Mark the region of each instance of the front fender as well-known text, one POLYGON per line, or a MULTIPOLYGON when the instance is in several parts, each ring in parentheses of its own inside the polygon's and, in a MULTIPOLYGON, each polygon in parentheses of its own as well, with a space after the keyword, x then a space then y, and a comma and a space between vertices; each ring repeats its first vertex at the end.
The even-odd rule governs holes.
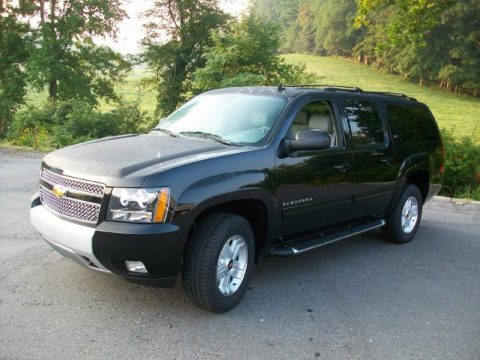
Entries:
POLYGON ((263 171, 232 172, 206 178, 192 184, 183 192, 178 200, 174 219, 181 221, 192 221, 202 212, 212 207, 238 200, 260 200, 266 208, 269 222, 276 212, 277 204, 276 200, 273 194, 273 175, 267 170, 263 171))

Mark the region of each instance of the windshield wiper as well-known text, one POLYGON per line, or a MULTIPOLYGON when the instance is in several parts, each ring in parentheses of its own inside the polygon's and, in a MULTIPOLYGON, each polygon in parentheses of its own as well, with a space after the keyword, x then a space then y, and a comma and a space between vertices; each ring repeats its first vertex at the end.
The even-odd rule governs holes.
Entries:
POLYGON ((183 131, 178 133, 181 135, 185 135, 188 136, 205 138, 206 139, 210 139, 226 145, 231 145, 232 147, 233 143, 232 142, 226 139, 225 139, 218 135, 200 131, 183 131))
POLYGON ((175 137, 179 137, 179 134, 178 134, 174 132, 163 128, 157 127, 152 130, 152 132, 155 131, 161 132, 169 135, 175 137))

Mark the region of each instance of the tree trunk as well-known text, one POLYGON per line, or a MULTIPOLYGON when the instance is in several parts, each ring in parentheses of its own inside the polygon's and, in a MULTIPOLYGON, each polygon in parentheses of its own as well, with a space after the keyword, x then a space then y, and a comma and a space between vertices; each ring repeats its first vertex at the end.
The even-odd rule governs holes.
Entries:
POLYGON ((49 99, 50 101, 55 103, 57 101, 58 85, 57 80, 55 79, 53 79, 49 81, 49 99))
MULTIPOLYGON (((56 35, 55 31, 56 27, 55 19, 56 1, 57 0, 51 0, 50 3, 50 12, 49 16, 50 28, 52 38, 54 41, 54 48, 56 51, 56 35)), ((50 101, 54 103, 57 101, 58 93, 58 83, 57 79, 50 79, 49 82, 49 101, 50 101)), ((41 6, 44 6, 44 0, 41 0, 41 6)), ((42 13, 43 15, 43 10, 42 13)))
POLYGON ((0 43, 1 43, 3 35, 3 26, 2 22, 3 14, 3 0, 0 0, 0 43))
POLYGON ((419 81, 419 85, 422 86, 423 86, 424 81, 423 78, 424 77, 420 77, 419 81))
POLYGON ((56 37, 56 27, 55 16, 56 4, 56 0, 51 0, 50 3, 50 16, 49 16, 51 32, 52 32, 53 39, 57 40, 56 37))
POLYGON ((45 9, 45 5, 44 0, 40 0, 40 22, 42 26, 45 22, 45 12, 44 14, 45 9))
POLYGON ((474 90, 474 97, 477 97, 478 90, 476 87, 474 90))

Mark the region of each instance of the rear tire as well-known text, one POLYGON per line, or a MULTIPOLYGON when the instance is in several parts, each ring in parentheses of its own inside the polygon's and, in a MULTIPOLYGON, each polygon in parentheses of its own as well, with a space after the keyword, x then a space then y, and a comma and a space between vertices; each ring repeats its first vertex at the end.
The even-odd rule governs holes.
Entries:
POLYGON ((395 208, 387 218, 387 222, 383 230, 384 233, 387 239, 393 242, 402 244, 410 241, 415 235, 420 224, 422 213, 422 207, 423 201, 421 193, 418 187, 412 184, 406 184, 402 194, 395 208))
POLYGON ((238 304, 247 289, 254 263, 255 249, 253 231, 248 221, 241 216, 225 213, 215 213, 204 218, 193 231, 185 254, 182 278, 183 286, 196 305, 206 310, 218 313, 226 312, 238 304))

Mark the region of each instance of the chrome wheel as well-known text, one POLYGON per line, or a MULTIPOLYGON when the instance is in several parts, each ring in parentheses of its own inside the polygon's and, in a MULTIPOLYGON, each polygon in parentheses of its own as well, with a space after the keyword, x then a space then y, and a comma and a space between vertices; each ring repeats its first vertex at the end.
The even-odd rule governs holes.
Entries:
POLYGON ((247 269, 248 259, 248 249, 246 241, 242 235, 234 235, 227 240, 220 253, 217 263, 217 269, 216 276, 218 289, 222 295, 232 295, 241 285, 247 269))
POLYGON ((401 223, 402 229, 404 233, 408 234, 413 231, 417 222, 418 218, 418 199, 414 196, 409 196, 405 202, 402 210, 401 223))

